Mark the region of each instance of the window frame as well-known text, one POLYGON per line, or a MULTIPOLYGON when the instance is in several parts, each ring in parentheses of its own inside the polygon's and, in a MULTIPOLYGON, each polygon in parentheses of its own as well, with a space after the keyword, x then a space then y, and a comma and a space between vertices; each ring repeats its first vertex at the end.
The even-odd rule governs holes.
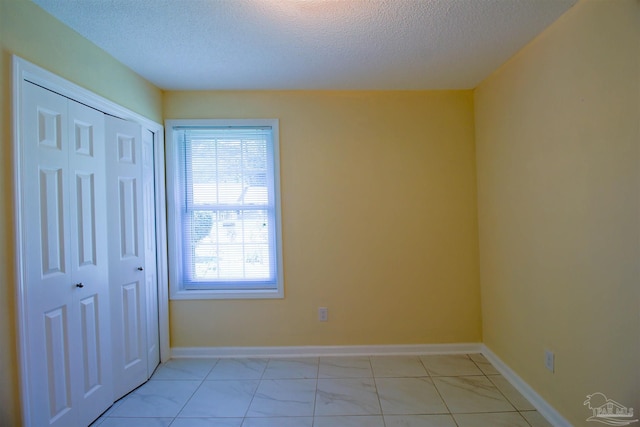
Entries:
POLYGON ((284 298, 283 260, 282 253, 282 231, 280 185, 279 119, 172 119, 165 121, 166 145, 167 154, 166 158, 167 172, 167 212, 169 276, 170 299, 176 300, 195 299, 263 299, 284 298), (182 186, 181 168, 179 164, 183 161, 179 144, 177 140, 175 128, 183 127, 213 127, 224 128, 271 127, 272 133, 272 151, 273 159, 269 159, 273 165, 275 225, 275 247, 273 251, 276 257, 276 288, 258 289, 247 289, 246 282, 239 281, 238 287, 229 289, 194 288, 189 286, 184 282, 183 243, 182 237, 183 233, 181 208, 182 186))

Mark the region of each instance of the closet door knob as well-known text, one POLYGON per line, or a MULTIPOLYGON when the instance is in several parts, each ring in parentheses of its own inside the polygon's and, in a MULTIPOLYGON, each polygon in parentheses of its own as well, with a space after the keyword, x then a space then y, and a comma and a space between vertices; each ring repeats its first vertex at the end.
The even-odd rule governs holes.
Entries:
POLYGON ((84 287, 83 283, 79 282, 81 283, 77 283, 74 285, 78 288, 82 288, 84 287))
POLYGON ((143 271, 145 269, 141 266, 136 268, 138 269, 136 270, 140 271, 143 271))

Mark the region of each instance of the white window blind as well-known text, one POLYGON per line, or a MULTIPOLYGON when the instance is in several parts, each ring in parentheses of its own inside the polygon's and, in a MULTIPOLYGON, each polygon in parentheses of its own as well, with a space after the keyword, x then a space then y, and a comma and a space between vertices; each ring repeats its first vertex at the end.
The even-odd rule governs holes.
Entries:
POLYGON ((180 224, 182 263, 182 289, 246 290, 265 290, 278 288, 278 271, 276 191, 273 130, 270 126, 251 127, 177 126, 173 128, 174 140, 178 147, 180 176, 178 193, 180 208, 180 224))

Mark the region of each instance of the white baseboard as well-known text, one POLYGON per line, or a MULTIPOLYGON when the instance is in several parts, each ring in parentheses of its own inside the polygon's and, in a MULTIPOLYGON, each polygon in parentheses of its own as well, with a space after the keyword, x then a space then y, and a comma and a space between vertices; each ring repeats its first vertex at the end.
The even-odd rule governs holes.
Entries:
POLYGON ((283 357, 338 356, 367 356, 392 355, 454 354, 481 353, 483 348, 482 343, 457 343, 453 344, 422 344, 400 345, 373 345, 351 346, 293 346, 271 347, 172 347, 171 352, 172 358, 219 358, 242 357, 283 357))
POLYGON ((568 421, 523 380, 496 355, 487 347, 483 343, 481 352, 492 364, 509 382, 515 388, 526 398, 547 421, 555 427, 572 427, 572 424, 568 421))

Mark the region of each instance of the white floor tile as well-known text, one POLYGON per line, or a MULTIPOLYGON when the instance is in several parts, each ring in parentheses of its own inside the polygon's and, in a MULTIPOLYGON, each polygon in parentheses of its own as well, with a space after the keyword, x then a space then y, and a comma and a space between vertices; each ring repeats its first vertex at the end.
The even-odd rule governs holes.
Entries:
POLYGON ((316 380, 310 379, 285 379, 281 380, 262 380, 256 392, 246 417, 267 417, 290 416, 313 416, 316 382, 316 380))
POLYGON ((188 402, 180 413, 178 417, 244 417, 253 397, 255 391, 258 385, 259 381, 255 380, 221 380, 219 381, 204 381, 188 402))
POLYGON ((467 355, 461 354, 463 355, 437 355, 419 356, 425 366, 428 372, 432 376, 448 376, 483 375, 482 371, 477 366, 467 355))
POLYGON ((377 415, 382 414, 374 381, 372 378, 351 378, 347 379, 318 379, 315 409, 315 416, 344 415, 377 415))
POLYGON ((209 380, 233 380, 256 379, 261 379, 264 371, 268 362, 268 359, 220 359, 213 368, 206 379, 209 380))
POLYGON ((535 407, 517 390, 501 375, 490 375, 488 377, 492 383, 496 386, 516 409, 520 411, 528 411, 535 410, 535 407))
POLYGON ((318 378, 355 378, 372 377, 373 375, 370 362, 369 357, 320 357, 318 378))
POLYGON ((459 427, 529 427, 529 425, 525 419, 517 412, 503 412, 501 413, 464 414, 455 414, 453 415, 459 427))
POLYGON ((132 393, 125 397, 117 408, 110 413, 109 417, 175 417, 200 384, 200 381, 188 381, 177 380, 173 381, 150 381, 146 383, 132 393))
POLYGON ((385 415, 384 418, 386 427, 457 427, 452 415, 385 415))
POLYGON ((269 417, 267 418, 246 418, 241 427, 312 427, 313 423, 313 417, 269 417))
POLYGON ((153 380, 203 380, 209 373, 217 361, 216 359, 173 359, 159 366, 152 377, 153 380))
POLYGON ((379 356, 370 358, 375 378, 376 377, 412 377, 429 376, 418 356, 379 356))
POLYGON ((318 372, 318 358, 300 358, 290 359, 285 358, 281 359, 270 359, 263 375, 262 379, 306 379, 317 378, 318 372))
POLYGON ((376 378, 376 384, 383 414, 435 414, 448 413, 447 408, 438 393, 430 378, 376 378))
POLYGON ((91 427, 488 427, 551 427, 548 423, 518 391, 480 354, 469 355, 417 356, 334 357, 199 359, 175 359, 160 366, 150 381, 116 403, 95 422, 91 427))
POLYGON ((135 418, 109 418, 100 424, 100 426, 113 427, 167 427, 171 425, 173 418, 135 418))
POLYGON ((313 427, 385 427, 384 421, 382 416, 328 416, 324 417, 315 417, 313 427))
POLYGON ((520 413, 529 423, 531 427, 553 427, 538 411, 524 411, 520 413))
POLYGON ((500 374, 498 370, 485 358, 485 356, 479 353, 474 354, 469 354, 470 357, 482 372, 486 375, 491 375, 500 374))
POLYGON ((241 427, 244 418, 177 418, 171 425, 170 427, 241 427))
POLYGON ((449 409, 453 413, 501 412, 502 411, 515 411, 515 408, 509 403, 495 386, 485 376, 462 376, 460 377, 437 377, 433 378, 434 383, 449 409))

